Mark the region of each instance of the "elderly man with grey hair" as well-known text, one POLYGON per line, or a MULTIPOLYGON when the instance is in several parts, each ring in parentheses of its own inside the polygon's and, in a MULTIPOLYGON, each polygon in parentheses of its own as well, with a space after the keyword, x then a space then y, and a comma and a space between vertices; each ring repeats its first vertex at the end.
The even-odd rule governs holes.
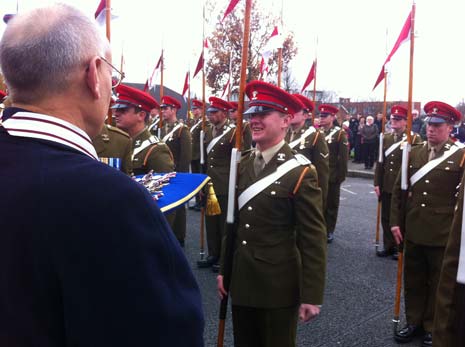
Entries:
POLYGON ((98 161, 90 139, 100 132, 109 105, 112 89, 119 81, 111 77, 116 70, 111 64, 111 54, 108 42, 103 39, 93 21, 74 8, 63 4, 22 13, 10 21, 0 42, 0 63, 13 105, 4 111, 0 131, 0 190, 2 194, 0 201, 0 346, 203 346, 203 315, 199 290, 183 253, 156 204, 146 189, 122 173, 98 161))

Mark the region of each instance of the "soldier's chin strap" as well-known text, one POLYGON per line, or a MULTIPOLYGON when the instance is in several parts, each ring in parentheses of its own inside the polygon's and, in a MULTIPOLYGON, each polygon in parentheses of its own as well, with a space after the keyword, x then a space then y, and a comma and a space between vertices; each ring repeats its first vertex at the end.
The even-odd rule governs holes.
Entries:
POLYGON ((231 152, 230 171, 229 179, 228 196, 227 218, 226 219, 227 223, 230 224, 234 223, 235 196, 235 192, 237 180, 237 169, 241 159, 241 152, 238 148, 233 148, 231 152))

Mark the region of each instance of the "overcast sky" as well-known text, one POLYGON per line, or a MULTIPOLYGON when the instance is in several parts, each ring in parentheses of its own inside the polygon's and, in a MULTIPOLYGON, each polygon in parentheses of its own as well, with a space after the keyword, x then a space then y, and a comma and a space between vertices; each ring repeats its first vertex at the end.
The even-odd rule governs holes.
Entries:
MULTIPOLYGON (((334 91, 339 97, 350 98, 354 101, 383 99, 383 83, 372 93, 372 88, 387 55, 393 45, 412 6, 412 2, 408 0, 323 0, 315 1, 285 0, 283 10, 284 32, 293 31, 299 52, 290 65, 299 87, 303 84, 316 53, 318 60, 317 89, 334 91)), ((140 0, 112 0, 112 7, 120 17, 112 23, 112 45, 114 53, 113 61, 118 67, 122 46, 126 62, 125 70, 128 81, 144 83, 159 57, 162 46, 165 50, 165 62, 164 84, 181 93, 186 69, 194 69, 200 53, 202 40, 202 0, 172 0, 166 1, 140 0)), ((465 43, 465 0, 417 0, 416 5, 416 29, 413 92, 415 101, 426 102, 432 100, 446 101, 454 106, 465 99, 465 43)), ((405 44, 395 55, 389 68, 388 100, 408 100, 408 78, 409 44, 405 44)), ((92 16, 100 0, 64 0, 92 16)), ((284 0, 255 0, 258 6, 279 15, 284 0)), ((216 16, 222 13, 227 6, 228 0, 218 0, 216 12, 210 16, 206 29, 207 34, 212 31, 216 16)), ((19 11, 55 2, 47 0, 19 0, 19 11)), ((16 12, 16 0, 1 0, 0 9, 2 14, 16 12)), ((200 82, 198 78, 192 82, 192 89, 200 95, 200 82)), ((6 25, 0 24, 0 35, 6 25)))

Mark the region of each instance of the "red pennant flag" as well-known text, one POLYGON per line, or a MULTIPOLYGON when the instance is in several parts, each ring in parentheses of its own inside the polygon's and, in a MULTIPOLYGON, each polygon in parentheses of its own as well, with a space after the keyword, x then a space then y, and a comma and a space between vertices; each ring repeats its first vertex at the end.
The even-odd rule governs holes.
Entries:
POLYGON ((200 56, 194 73, 193 78, 195 78, 197 74, 201 71, 204 65, 204 58, 203 51, 200 56))
POLYGON ((106 0, 101 0, 94 15, 96 20, 99 16, 101 16, 104 11, 105 11, 106 5, 106 0))
POLYGON ((232 12, 237 4, 238 4, 239 0, 231 0, 227 8, 221 21, 225 21, 224 20, 227 16, 228 15, 232 12))
POLYGON ((147 92, 149 84, 149 80, 147 79, 143 89, 144 92, 147 92))
POLYGON ((209 39, 205 38, 204 43, 204 48, 209 49, 209 45, 208 40, 209 39))
POLYGON ((317 63, 316 60, 314 60, 312 66, 305 82, 302 88, 301 93, 303 93, 303 92, 313 80, 315 78, 316 74, 316 67, 317 63))
POLYGON ((229 80, 228 80, 223 90, 223 92, 221 96, 222 99, 225 94, 229 86, 230 82, 229 80))
POLYGON ((183 98, 185 94, 189 88, 189 72, 186 72, 186 73, 183 89, 182 94, 183 98))
POLYGON ((373 88, 373 90, 375 89, 380 82, 384 79, 385 73, 385 65, 387 64, 398 49, 403 43, 409 40, 409 36, 411 29, 411 20, 412 12, 410 12, 403 26, 400 34, 390 53, 384 63, 382 67, 381 71, 375 84, 373 88))

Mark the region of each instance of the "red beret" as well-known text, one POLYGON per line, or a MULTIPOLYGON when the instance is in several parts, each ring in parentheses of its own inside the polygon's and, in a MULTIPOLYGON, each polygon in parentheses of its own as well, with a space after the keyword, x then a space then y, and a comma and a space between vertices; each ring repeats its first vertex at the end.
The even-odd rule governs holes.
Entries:
POLYGON ((407 108, 404 107, 400 105, 395 105, 391 107, 391 117, 407 119, 407 115, 408 111, 407 108))
POLYGON ((192 109, 197 108, 203 108, 203 102, 197 99, 194 99, 191 101, 192 105, 191 107, 192 109))
POLYGON ((428 123, 453 123, 461 121, 462 117, 461 113, 453 107, 443 102, 435 101, 431 101, 424 105, 424 110, 427 115, 425 121, 428 123))
POLYGON ((231 103, 232 109, 233 110, 237 110, 238 108, 238 102, 234 101, 229 101, 230 105, 231 103))
POLYGON ((6 92, 5 92, 1 90, 0 91, 0 101, 7 96, 6 92))
POLYGON ((115 104, 111 108, 113 109, 126 108, 130 106, 138 107, 145 111, 150 112, 154 108, 159 108, 159 105, 155 99, 149 94, 138 89, 121 84, 116 87, 117 100, 115 104))
POLYGON ((300 94, 296 94, 298 93, 292 95, 297 98, 302 103, 304 107, 308 112, 312 112, 314 109, 314 102, 309 99, 306 97, 300 94))
POLYGON ((161 107, 165 107, 168 106, 173 107, 180 110, 181 106, 180 102, 176 99, 170 96, 163 96, 161 100, 161 107))
POLYGON ((209 112, 222 111, 227 111, 231 109, 232 109, 232 105, 228 102, 219 98, 213 96, 209 98, 210 107, 206 110, 209 112))
POLYGON ((269 112, 271 110, 275 110, 287 114, 294 114, 301 110, 303 106, 299 100, 287 92, 276 86, 266 82, 256 80, 248 83, 246 87, 245 92, 250 100, 249 105, 249 109, 243 114, 256 114, 269 112))
POLYGON ((331 105, 326 104, 322 104, 318 107, 320 114, 328 114, 333 116, 340 110, 336 107, 331 105))

